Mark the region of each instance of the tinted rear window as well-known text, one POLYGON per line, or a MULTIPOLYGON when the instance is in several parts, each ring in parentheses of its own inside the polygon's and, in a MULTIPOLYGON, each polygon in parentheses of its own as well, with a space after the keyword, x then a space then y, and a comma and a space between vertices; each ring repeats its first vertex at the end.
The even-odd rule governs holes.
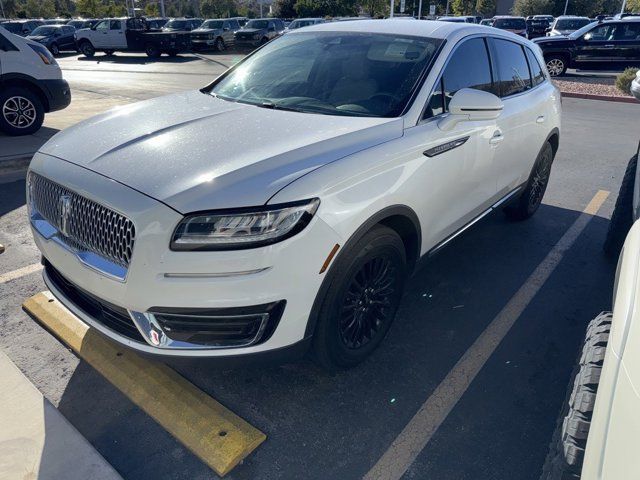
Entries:
POLYGON ((494 22, 493 26, 501 29, 516 30, 522 30, 526 29, 526 23, 524 19, 498 19, 494 22))
POLYGON ((496 64, 496 68, 495 77, 500 95, 504 97, 516 94, 521 93, 531 88, 531 80, 527 62, 523 48, 520 44, 506 40, 496 39, 491 39, 493 53, 493 57, 496 64))

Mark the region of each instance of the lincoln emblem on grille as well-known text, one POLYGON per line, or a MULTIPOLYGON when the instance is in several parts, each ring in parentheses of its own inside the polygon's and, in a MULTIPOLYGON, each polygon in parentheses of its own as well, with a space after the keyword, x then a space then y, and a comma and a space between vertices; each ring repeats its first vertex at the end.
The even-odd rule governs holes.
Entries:
POLYGON ((65 236, 69 236, 69 230, 68 232, 69 225, 69 221, 71 213, 71 195, 61 195, 58 201, 60 216, 60 229, 61 233, 65 236))

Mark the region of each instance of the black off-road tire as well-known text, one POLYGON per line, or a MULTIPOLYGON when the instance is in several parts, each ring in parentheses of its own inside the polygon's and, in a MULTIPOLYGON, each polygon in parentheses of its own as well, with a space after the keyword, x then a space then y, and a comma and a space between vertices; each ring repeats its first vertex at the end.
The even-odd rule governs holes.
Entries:
POLYGON ((33 134, 40 129, 44 120, 45 112, 42 102, 37 94, 28 88, 20 86, 14 86, 4 89, 0 89, 0 130, 12 136, 17 136, 33 134), (31 123, 28 124, 12 113, 17 102, 20 102, 21 106, 15 110, 23 110, 26 115, 28 115, 31 123))
POLYGON ((555 431, 552 438, 550 449, 545 462, 540 480, 560 480, 579 479, 581 472, 590 424, 595 404, 597 392, 611 326, 612 313, 608 312, 602 312, 589 323, 580 358, 573 374, 555 431))
MULTIPOLYGON (((312 354, 315 360, 329 372, 353 367, 365 360, 379 345, 386 335, 394 318, 401 299, 407 272, 407 264, 405 248, 401 238, 393 229, 380 225, 376 225, 350 248, 335 260, 336 264, 331 269, 331 282, 322 301, 313 338, 312 354), (375 332, 359 346, 349 346, 344 339, 344 323, 348 323, 343 312, 352 305, 359 309, 350 289, 356 284, 356 280, 372 263, 380 261, 388 263, 393 274, 390 281, 393 291, 388 301, 384 302, 385 307, 379 307, 385 314, 377 316, 383 319, 375 322, 375 332)), ((352 318, 356 321, 357 312, 352 318)))
POLYGON ((633 155, 628 163, 621 185, 613 213, 611 217, 603 249, 607 256, 617 259, 620 253, 626 237, 633 223, 633 201, 634 189, 637 166, 637 155, 633 155))
POLYGON ((550 142, 546 141, 539 153, 528 180, 522 192, 514 202, 504 208, 504 212, 509 219, 518 221, 530 218, 538 209, 545 194, 550 176, 555 153, 550 142))
POLYGON ((95 55, 96 51, 94 47, 91 43, 91 42, 87 40, 82 40, 78 47, 78 48, 81 53, 87 58, 91 58, 95 55))

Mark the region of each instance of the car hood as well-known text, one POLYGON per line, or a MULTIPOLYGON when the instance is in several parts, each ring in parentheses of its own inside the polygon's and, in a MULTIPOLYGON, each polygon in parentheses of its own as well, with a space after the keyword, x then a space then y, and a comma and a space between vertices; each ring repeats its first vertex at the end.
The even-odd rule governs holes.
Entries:
POLYGON ((245 33, 252 34, 265 31, 267 29, 248 28, 240 30, 236 33, 245 33))
POLYGON ((221 29, 209 28, 200 28, 192 30, 192 33, 216 33, 221 31, 221 29))
POLYGON ((73 163, 129 186, 172 207, 182 213, 205 210, 263 205, 282 188, 309 172, 350 154, 399 137, 403 134, 403 118, 382 118, 335 116, 282 111, 225 101, 199 91, 171 95, 116 108, 80 123, 57 134, 41 148, 41 152, 73 163))
POLYGON ((564 42, 567 43, 572 43, 572 41, 569 37, 557 35, 557 36, 544 37, 538 38, 532 40, 534 43, 542 45, 543 44, 556 44, 564 42))
POLYGON ((40 35, 36 36, 28 36, 24 38, 26 38, 33 41, 40 42, 44 40, 47 40, 51 37, 49 36, 40 35))

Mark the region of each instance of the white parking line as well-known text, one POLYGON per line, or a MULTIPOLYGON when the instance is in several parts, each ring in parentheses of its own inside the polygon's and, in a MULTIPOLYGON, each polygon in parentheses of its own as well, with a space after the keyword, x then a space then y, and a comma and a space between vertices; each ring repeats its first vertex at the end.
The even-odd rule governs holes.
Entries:
POLYGON ((513 325, 550 276, 609 195, 607 191, 599 190, 584 210, 517 292, 459 360, 394 441, 385 453, 365 476, 364 480, 396 480, 401 478, 430 440, 513 325))
POLYGON ((35 263, 30 265, 29 265, 4 274, 0 274, 0 285, 5 283, 30 274, 42 269, 42 265, 39 263, 35 263))

